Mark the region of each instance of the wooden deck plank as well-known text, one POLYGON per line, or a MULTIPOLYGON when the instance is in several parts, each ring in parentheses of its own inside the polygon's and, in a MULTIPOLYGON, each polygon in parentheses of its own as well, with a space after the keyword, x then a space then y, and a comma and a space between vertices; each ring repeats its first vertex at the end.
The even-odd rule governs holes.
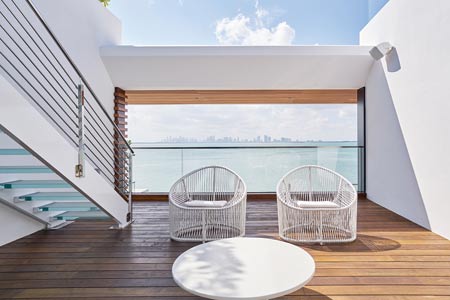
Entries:
MULTIPOLYGON (((130 228, 120 231, 109 230, 110 221, 86 221, 76 222, 60 230, 39 232, 0 248, 0 299, 173 299, 187 300, 200 299, 178 289, 171 276, 171 266, 177 255, 197 244, 172 242, 168 236, 168 206, 166 202, 141 202, 134 205, 136 221, 130 228)), ((315 277, 306 287, 282 299, 341 300, 415 300, 424 299, 435 300, 450 299, 450 242, 443 238, 367 200, 361 200, 359 204, 358 229, 359 237, 354 243, 331 245, 300 245, 315 258, 317 266, 315 277)), ((276 205, 275 201, 249 201, 248 206, 246 235, 255 237, 277 238, 276 205)))

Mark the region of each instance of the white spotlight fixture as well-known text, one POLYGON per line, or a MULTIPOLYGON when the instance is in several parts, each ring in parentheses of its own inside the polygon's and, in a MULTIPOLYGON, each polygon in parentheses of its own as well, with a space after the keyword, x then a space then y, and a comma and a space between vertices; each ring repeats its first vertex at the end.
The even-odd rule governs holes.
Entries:
POLYGON ((389 42, 384 42, 372 48, 369 52, 372 57, 376 60, 379 60, 388 54, 392 51, 393 47, 389 42))

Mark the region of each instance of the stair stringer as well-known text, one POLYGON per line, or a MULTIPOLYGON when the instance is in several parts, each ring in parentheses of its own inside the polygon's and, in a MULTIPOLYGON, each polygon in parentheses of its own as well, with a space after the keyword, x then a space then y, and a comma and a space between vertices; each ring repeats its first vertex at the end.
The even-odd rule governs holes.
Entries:
POLYGON ((46 228, 46 224, 32 217, 21 212, 17 211, 17 209, 8 204, 6 204, 0 200, 0 224, 2 224, 2 233, 0 236, 0 246, 8 243, 38 231, 46 228))

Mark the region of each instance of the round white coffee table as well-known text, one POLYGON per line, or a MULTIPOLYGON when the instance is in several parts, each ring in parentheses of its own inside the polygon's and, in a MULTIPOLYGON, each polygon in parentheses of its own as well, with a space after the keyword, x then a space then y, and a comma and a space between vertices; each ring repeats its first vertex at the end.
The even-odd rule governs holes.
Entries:
POLYGON ((271 299, 291 293, 302 287, 310 281, 315 271, 315 263, 312 257, 305 251, 299 247, 288 243, 270 239, 238 237, 220 240, 199 245, 188 250, 179 256, 174 263, 172 269, 173 278, 180 287, 193 294, 212 299, 271 299))

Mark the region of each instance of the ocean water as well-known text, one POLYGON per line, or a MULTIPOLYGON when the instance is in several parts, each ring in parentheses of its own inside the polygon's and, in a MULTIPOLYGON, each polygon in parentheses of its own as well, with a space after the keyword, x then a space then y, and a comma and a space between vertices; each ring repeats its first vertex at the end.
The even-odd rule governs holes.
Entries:
POLYGON ((246 183, 249 192, 274 192, 278 182, 283 175, 294 168, 304 165, 318 165, 326 167, 340 173, 357 187, 358 179, 358 160, 360 148, 356 148, 356 142, 318 142, 310 143, 230 144, 220 144, 216 143, 210 144, 201 143, 185 144, 160 144, 132 145, 136 147, 162 147, 166 146, 173 147, 189 147, 252 146, 321 146, 321 148, 312 148, 290 149, 282 148, 260 149, 256 148, 246 149, 135 149, 136 154, 133 165, 133 177, 136 189, 145 189, 149 192, 157 193, 162 192, 167 193, 173 183, 183 175, 193 170, 209 165, 218 165, 227 167, 238 173, 246 183), (354 148, 337 148, 337 146, 355 146, 354 148))

